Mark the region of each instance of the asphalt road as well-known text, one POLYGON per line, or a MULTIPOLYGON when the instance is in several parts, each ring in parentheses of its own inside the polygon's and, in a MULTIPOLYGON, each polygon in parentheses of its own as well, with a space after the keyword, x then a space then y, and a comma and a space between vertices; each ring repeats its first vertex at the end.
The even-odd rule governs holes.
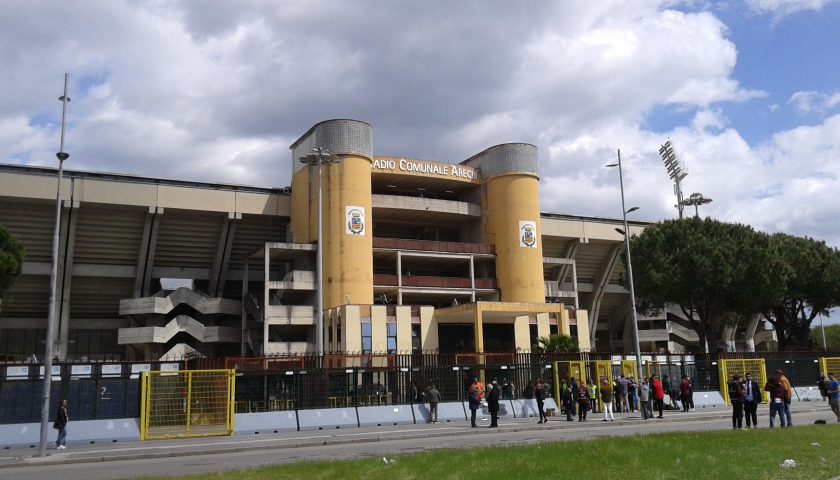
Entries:
MULTIPOLYGON (((644 421, 636 415, 617 414, 617 422, 603 423, 598 413, 585 423, 564 421, 562 417, 554 417, 547 425, 537 425, 534 419, 512 419, 500 421, 499 429, 470 428, 468 422, 431 425, 411 425, 391 427, 353 429, 330 432, 296 432, 268 435, 257 435, 95 445, 72 445, 60 453, 54 450, 44 459, 33 457, 37 452, 32 450, 10 450, 0 453, 0 479, 30 480, 41 479, 93 480, 131 478, 154 475, 162 476, 215 472, 305 461, 395 457, 405 454, 440 449, 450 449, 522 444, 675 431, 701 431, 731 429, 730 410, 716 408, 685 413, 665 411, 665 419, 644 421)), ((793 421, 799 425, 810 424, 819 419, 836 422, 826 403, 793 405, 793 421)), ((764 429, 768 426, 767 406, 759 408, 759 425, 764 429)))

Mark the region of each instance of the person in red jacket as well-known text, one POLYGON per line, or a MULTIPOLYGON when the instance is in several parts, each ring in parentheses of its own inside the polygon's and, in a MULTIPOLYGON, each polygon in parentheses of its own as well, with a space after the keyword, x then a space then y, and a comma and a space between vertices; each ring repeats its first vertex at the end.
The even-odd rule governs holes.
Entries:
POLYGON ((653 375, 650 383, 652 396, 654 405, 654 408, 658 410, 658 418, 663 418, 663 409, 664 391, 660 380, 658 375, 653 375))

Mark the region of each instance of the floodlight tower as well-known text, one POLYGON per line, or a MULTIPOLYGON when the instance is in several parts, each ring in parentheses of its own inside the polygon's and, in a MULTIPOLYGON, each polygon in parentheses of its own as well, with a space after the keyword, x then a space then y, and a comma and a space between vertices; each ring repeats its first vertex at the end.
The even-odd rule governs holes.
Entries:
POLYGON ((674 183, 674 191, 677 198, 677 204, 675 205, 678 210, 679 218, 682 219, 683 217, 684 202, 681 187, 681 181, 688 175, 688 171, 677 156, 669 139, 659 150, 660 155, 665 166, 667 172, 669 176, 674 183))

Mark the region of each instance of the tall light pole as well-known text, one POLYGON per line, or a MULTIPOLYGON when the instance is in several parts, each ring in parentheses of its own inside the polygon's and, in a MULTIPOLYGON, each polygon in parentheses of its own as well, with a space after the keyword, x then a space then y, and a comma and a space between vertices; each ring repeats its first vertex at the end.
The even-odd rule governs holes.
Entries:
POLYGON ((617 228, 616 230, 623 235, 625 247, 627 263, 627 275, 629 283, 631 306, 631 314, 633 329, 635 352, 637 367, 637 375, 639 380, 643 378, 643 374, 640 351, 639 333, 632 268, 630 252, 629 237, 629 229, 627 219, 627 214, 636 211, 640 207, 633 207, 626 210, 623 183, 623 174, 620 153, 620 148, 617 151, 617 163, 608 164, 606 167, 618 167, 620 183, 621 199, 624 229, 622 230, 617 228))
POLYGON ((317 167, 317 203, 317 251, 316 260, 317 282, 316 306, 317 312, 317 324, 316 341, 317 351, 319 355, 324 355, 323 334, 323 245, 322 185, 322 166, 340 163, 340 159, 331 154, 328 149, 321 147, 315 147, 311 154, 299 158, 299 162, 309 165, 311 174, 312 167, 317 167))
POLYGON ((66 107, 70 99, 68 95, 68 84, 69 74, 65 74, 64 83, 64 93, 59 99, 62 103, 62 110, 60 144, 59 152, 55 155, 59 161, 56 208, 52 254, 52 262, 50 280, 50 293, 45 344, 43 390, 40 432, 39 456, 46 457, 46 446, 48 433, 50 397, 52 374, 53 340, 56 318, 56 295, 59 254, 61 204, 61 191, 63 171, 63 162, 70 157, 64 150, 66 107))
POLYGON ((669 177, 674 183, 674 191, 677 198, 677 204, 675 205, 678 210, 679 219, 683 219, 683 210, 685 205, 681 188, 681 181, 688 175, 688 171, 677 157, 670 140, 661 146, 659 152, 669 177))

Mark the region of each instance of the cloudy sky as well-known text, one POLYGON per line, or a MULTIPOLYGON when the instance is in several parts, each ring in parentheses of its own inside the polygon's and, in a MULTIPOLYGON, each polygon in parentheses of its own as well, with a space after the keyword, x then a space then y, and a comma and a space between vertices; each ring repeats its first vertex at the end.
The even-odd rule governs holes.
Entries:
POLYGON ((71 155, 67 168, 281 188, 290 183, 290 144, 316 122, 330 118, 354 118, 373 124, 375 154, 459 162, 491 145, 514 141, 530 142, 540 147, 542 210, 548 212, 617 217, 621 215, 617 171, 603 168, 621 148, 628 204, 642 207, 633 218, 650 221, 676 217, 673 190, 657 151, 669 137, 690 173, 684 181, 684 193, 700 192, 714 200, 700 212, 723 220, 748 223, 761 230, 811 236, 840 247, 837 199, 840 185, 840 2, 828 0, 657 1, 653 0, 433 2, 404 1, 97 1, 51 2, 0 0, 0 159, 2 163, 55 166, 64 72, 71 74, 66 149, 71 155))

